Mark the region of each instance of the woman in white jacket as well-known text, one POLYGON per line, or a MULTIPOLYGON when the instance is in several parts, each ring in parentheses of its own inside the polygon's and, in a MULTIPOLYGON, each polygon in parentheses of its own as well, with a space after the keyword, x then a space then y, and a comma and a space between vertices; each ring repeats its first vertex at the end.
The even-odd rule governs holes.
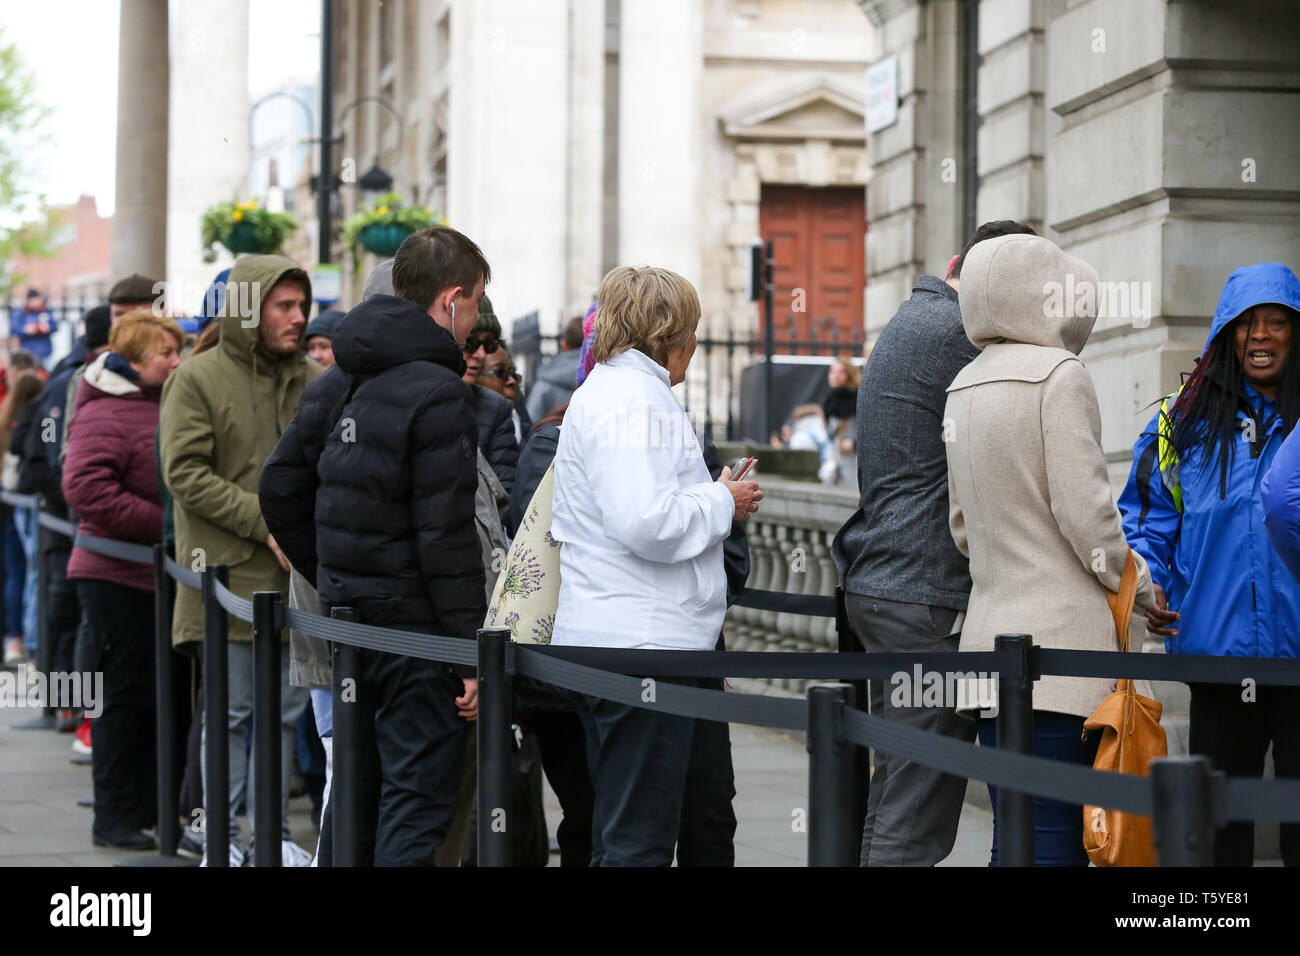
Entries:
MULTIPOLYGON (((966 336, 983 351, 950 383, 945 411, 951 530, 957 547, 970 558, 972 589, 959 649, 963 651, 993 650, 996 634, 1030 634, 1039 647, 1115 651, 1118 639, 1105 590, 1117 591, 1129 551, 1112 493, 1100 439, 1100 414, 1091 376, 1077 357, 1091 332, 1097 313, 1097 273, 1086 263, 1068 256, 1046 238, 1017 234, 988 239, 972 248, 962 269, 959 299, 966 336)), ((1083 738, 1083 724, 1114 686, 1101 678, 1045 676, 1033 684, 1034 753, 1053 759, 1092 764, 1100 733, 1083 738)), ((1034 798, 1035 865, 1085 865, 1081 807, 1034 798)), ((1155 601, 1146 562, 1136 553, 1138 613, 1155 601)), ((980 745, 996 745, 994 719, 980 719, 980 745)), ((992 866, 997 864, 998 833, 995 815, 992 866)))
MULTIPOLYGON (((568 408, 556 455, 551 534, 561 547, 561 583, 552 644, 646 649, 713 650, 723 622, 726 595, 722 548, 733 519, 744 520, 757 509, 761 493, 753 481, 711 481, 693 428, 669 387, 682 382, 695 349, 700 307, 695 289, 684 278, 661 268, 613 269, 599 287, 594 353, 597 363, 568 408)), ((580 712, 587 734, 589 761, 595 790, 592 865, 671 865, 693 732, 693 719, 587 697, 580 712)))

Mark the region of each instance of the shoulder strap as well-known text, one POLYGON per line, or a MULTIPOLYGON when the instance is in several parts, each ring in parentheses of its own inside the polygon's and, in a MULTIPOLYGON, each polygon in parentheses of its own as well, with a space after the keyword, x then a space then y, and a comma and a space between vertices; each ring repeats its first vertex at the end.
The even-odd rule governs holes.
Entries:
POLYGON ((1130 622, 1135 601, 1137 584, 1137 570, 1132 550, 1129 549, 1117 593, 1107 591, 1107 599, 1111 609, 1116 628, 1119 650, 1126 653, 1129 649, 1129 638, 1130 622))
POLYGON ((1172 440, 1173 424, 1170 414, 1170 410, 1183 390, 1181 385, 1178 390, 1164 398, 1161 404, 1157 427, 1158 458, 1162 481, 1172 498, 1176 509, 1182 514, 1183 508, 1179 458, 1172 440))

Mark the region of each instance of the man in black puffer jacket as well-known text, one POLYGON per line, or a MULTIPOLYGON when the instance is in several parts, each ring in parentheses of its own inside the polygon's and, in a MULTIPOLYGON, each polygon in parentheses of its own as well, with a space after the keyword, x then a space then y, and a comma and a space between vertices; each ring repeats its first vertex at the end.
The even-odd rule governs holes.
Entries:
MULTIPOLYGON (((337 365, 303 399, 297 419, 268 463, 259 489, 267 521, 296 532, 286 538, 286 556, 305 574, 314 569, 323 613, 336 606, 352 606, 363 623, 473 639, 485 613, 483 571, 474 521, 477 439, 474 404, 464 383, 461 344, 472 327, 489 268, 477 246, 455 230, 434 226, 408 238, 394 260, 394 283, 407 297, 377 295, 353 309, 340 325, 333 342, 337 365), (315 527, 298 515, 313 500, 315 527), (318 487, 311 488, 310 465, 314 457, 318 487)), ((432 865, 455 808, 467 720, 476 714, 475 671, 402 656, 361 651, 361 691, 375 706, 374 732, 382 780, 374 854, 374 865, 432 865)))

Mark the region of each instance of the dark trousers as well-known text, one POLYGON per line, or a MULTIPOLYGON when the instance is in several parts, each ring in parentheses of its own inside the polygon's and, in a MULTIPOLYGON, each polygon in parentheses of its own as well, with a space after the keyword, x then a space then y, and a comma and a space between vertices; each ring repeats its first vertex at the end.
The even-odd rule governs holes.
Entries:
MULTIPOLYGON (((679 824, 676 858, 679 867, 731 867, 735 863, 734 838, 737 825, 733 802, 736 793, 728 723, 696 719, 679 824)), ((698 687, 722 691, 722 678, 698 679, 698 687)))
MULTIPOLYGON (((1256 686, 1254 701, 1242 701, 1243 690, 1239 685, 1189 684, 1191 692, 1189 749, 1191 753, 1207 756, 1215 768, 1231 777, 1262 778, 1267 747, 1272 743, 1275 774, 1278 779, 1300 777, 1300 688, 1256 686)), ((1238 820, 1216 831, 1215 866, 1252 866, 1254 850, 1254 822, 1238 820)), ((1280 829, 1281 850, 1284 866, 1300 866, 1300 823, 1282 823, 1280 829)))
MULTIPOLYGON (((966 788, 966 779, 876 750, 874 754, 874 772, 871 779, 860 854, 861 866, 933 866, 948 856, 954 846, 966 788)), ((958 640, 950 636, 958 611, 946 608, 888 601, 849 593, 846 597, 846 609, 852 628, 865 652, 958 651, 958 640)), ((921 730, 972 743, 976 732, 975 722, 957 714, 951 707, 894 706, 883 680, 869 682, 870 713, 921 730)))
POLYGON ((101 650, 97 670, 103 671, 102 712, 92 723, 92 763, 94 787, 94 831, 107 836, 153 826, 157 817, 154 674, 153 593, 102 581, 78 579, 77 588, 87 624, 101 650))
POLYGON ((374 703, 374 738, 381 779, 374 850, 374 866, 435 866, 435 853, 448 833, 458 799, 467 722, 458 715, 454 698, 464 695, 463 683, 451 674, 445 664, 367 650, 359 651, 363 691, 374 703))
POLYGON ((561 806, 563 817, 556 831, 561 866, 589 866, 591 858, 594 794, 586 756, 586 731, 578 714, 573 712, 540 710, 532 713, 533 729, 541 751, 543 771, 561 806))
MULTIPOLYGON (((586 731, 588 760, 594 786, 592 866, 669 866, 673 862, 694 732, 695 719, 584 696, 579 715, 586 731)), ((674 679, 677 683, 694 684, 687 679, 674 679)))
MULTIPOLYGON (((1034 866, 1089 866, 1089 860, 1082 843, 1083 831, 1082 804, 1068 804, 1035 796, 1032 801, 1034 825, 1034 866)), ((1084 717, 1045 711, 1033 711, 1033 754, 1038 757, 1089 766, 1093 765, 1101 736, 1100 732, 1089 733, 1087 741, 1082 740, 1084 717)), ((982 747, 996 747, 996 723, 994 719, 979 719, 979 742, 982 747)), ((997 788, 990 785, 988 789, 994 810, 994 826, 990 866, 998 866, 998 846, 997 788)))
POLYGON ((5 636, 23 635, 23 593, 25 584, 26 558, 14 518, 13 509, 5 506, 0 521, 2 528, 4 575, 3 602, 5 636))
POLYGON ((51 650, 51 667, 53 671, 68 672, 74 671, 74 654, 77 630, 80 619, 80 605, 75 581, 67 579, 67 566, 70 556, 70 550, 51 550, 46 553, 48 576, 47 603, 47 632, 51 650))

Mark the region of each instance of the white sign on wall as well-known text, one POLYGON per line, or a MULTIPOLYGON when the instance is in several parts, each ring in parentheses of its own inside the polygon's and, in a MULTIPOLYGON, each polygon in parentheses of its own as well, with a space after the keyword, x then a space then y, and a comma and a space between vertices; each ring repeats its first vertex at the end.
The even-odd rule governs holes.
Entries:
POLYGON ((874 133, 895 123, 898 115, 898 57, 890 56, 869 67, 866 71, 866 127, 868 133, 874 133))

